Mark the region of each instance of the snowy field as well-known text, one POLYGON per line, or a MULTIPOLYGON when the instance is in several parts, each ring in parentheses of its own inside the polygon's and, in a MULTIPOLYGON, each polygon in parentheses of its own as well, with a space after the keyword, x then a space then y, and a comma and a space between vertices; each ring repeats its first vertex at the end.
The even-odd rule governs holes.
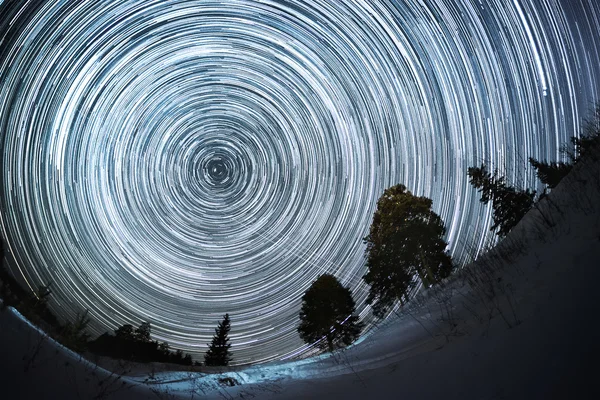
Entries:
POLYGON ((136 374, 125 364, 109 372, 58 345, 26 321, 12 308, 0 312, 0 399, 235 399, 310 399, 366 399, 370 398, 419 399, 439 398, 448 399, 575 399, 600 398, 598 379, 600 295, 596 285, 600 280, 600 162, 588 161, 577 165, 573 172, 548 196, 534 208, 503 242, 439 287, 422 293, 352 346, 342 351, 298 361, 273 363, 208 374, 193 372, 168 372, 136 374))

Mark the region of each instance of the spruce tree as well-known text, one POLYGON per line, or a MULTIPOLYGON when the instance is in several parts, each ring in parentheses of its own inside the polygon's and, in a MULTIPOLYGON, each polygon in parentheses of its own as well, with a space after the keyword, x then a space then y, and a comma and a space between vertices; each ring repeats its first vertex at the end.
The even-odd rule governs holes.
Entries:
POLYGON ((300 314, 300 323, 298 330, 301 338, 308 344, 318 342, 317 346, 323 350, 331 351, 349 345, 357 339, 362 329, 363 325, 355 314, 355 303, 349 289, 343 286, 333 275, 326 274, 320 276, 310 287, 303 296, 300 314))
POLYGON ((506 236, 531 208, 533 204, 536 192, 534 191, 517 189, 506 184, 504 177, 498 175, 497 170, 493 174, 488 171, 486 166, 484 165, 478 168, 474 167, 468 168, 468 174, 471 185, 481 193, 481 197, 480 201, 486 205, 491 200, 493 211, 493 219, 494 223, 490 230, 498 229, 497 234, 501 237, 506 236))
POLYGON ((537 177, 551 189, 553 188, 572 170, 573 166, 579 162, 589 154, 593 154, 593 149, 600 144, 600 104, 598 104, 592 114, 591 118, 584 121, 581 136, 579 137, 571 137, 571 149, 566 145, 563 146, 562 153, 568 158, 569 162, 541 162, 530 156, 529 163, 536 169, 537 177))
POLYGON ((537 176, 542 183, 546 185, 551 189, 555 187, 572 169, 573 165, 562 162, 541 162, 537 160, 530 156, 529 161, 530 165, 536 169, 537 176))
POLYGON ((228 334, 230 330, 230 319, 228 314, 225 314, 223 319, 215 330, 215 334, 207 352, 206 353, 204 358, 206 366, 227 366, 232 359, 232 356, 230 350, 231 345, 229 342, 228 334))
POLYGON ((573 137, 570 139, 574 149, 572 152, 564 151, 571 160, 573 164, 576 164, 588 155, 593 153, 594 148, 600 147, 600 103, 598 103, 592 113, 591 117, 583 121, 582 128, 582 134, 578 137, 573 137))

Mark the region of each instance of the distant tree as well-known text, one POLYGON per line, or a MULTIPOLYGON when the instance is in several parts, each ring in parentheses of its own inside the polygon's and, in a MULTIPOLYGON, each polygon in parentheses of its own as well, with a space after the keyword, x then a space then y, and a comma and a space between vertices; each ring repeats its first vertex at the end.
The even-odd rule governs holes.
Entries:
POLYGON ((150 342, 151 340, 151 326, 150 322, 142 322, 139 327, 135 330, 135 339, 142 342, 150 342))
POLYGON ((115 336, 105 333, 88 344, 88 349, 94 353, 119 359, 123 359, 140 362, 168 362, 186 365, 190 365, 191 356, 186 354, 185 358, 182 349, 175 352, 170 351, 168 343, 164 342, 160 343, 151 339, 151 326, 150 322, 142 322, 138 328, 134 328, 131 324, 126 324, 115 330, 115 336))
POLYGON ((191 356, 190 354, 186 354, 184 358, 183 356, 183 362, 181 362, 185 365, 193 365, 193 361, 191 356))
POLYGON ((134 332, 134 327, 130 324, 125 324, 120 327, 116 330, 115 331, 115 336, 118 338, 128 340, 134 340, 135 337, 134 332))
POLYGON ((367 302, 372 305, 376 316, 382 317, 396 301, 406 299, 409 291, 416 283, 414 278, 417 275, 426 287, 436 283, 450 274, 452 270, 452 260, 446 252, 447 244, 444 239, 446 231, 442 220, 432 209, 432 199, 415 196, 402 185, 397 185, 385 190, 378 202, 369 234, 365 239, 368 272, 362 278, 371 286, 367 302))
POLYGON ((89 311, 86 310, 85 313, 77 314, 74 322, 67 322, 62 328, 60 335, 60 341, 69 348, 77 352, 82 352, 86 350, 90 335, 86 331, 91 319, 88 317, 89 311))
POLYGON ((204 359, 207 366, 227 366, 232 359, 232 356, 230 351, 231 343, 230 345, 228 336, 230 329, 230 319, 228 314, 225 314, 223 319, 215 330, 215 334, 210 345, 208 350, 205 355, 204 359))
POLYGON ((536 192, 528 190, 520 190, 506 184, 505 177, 499 176, 496 170, 493 174, 488 171, 486 166, 482 165, 480 168, 472 167, 467 170, 471 185, 481 193, 481 197, 480 201, 486 205, 491 200, 493 211, 493 219, 494 223, 490 230, 497 230, 497 234, 501 237, 506 236, 531 208, 533 204, 536 192))
POLYGON ((349 345, 357 339, 362 329, 363 325, 355 314, 355 304, 350 290, 346 288, 332 275, 326 274, 320 276, 310 287, 303 296, 300 314, 300 323, 298 330, 301 338, 309 345, 318 341, 318 346, 323 350, 331 351, 349 345))
POLYGON ((163 342, 158 345, 158 350, 164 355, 169 355, 170 353, 169 345, 167 342, 163 342))
POLYGON ((182 363, 183 359, 184 359, 183 352, 181 349, 177 349, 173 356, 173 362, 178 363, 182 363))
POLYGON ((53 282, 49 282, 48 284, 44 285, 39 285, 36 295, 36 300, 34 304, 34 310, 38 313, 47 308, 49 298, 52 293, 51 287, 53 282))

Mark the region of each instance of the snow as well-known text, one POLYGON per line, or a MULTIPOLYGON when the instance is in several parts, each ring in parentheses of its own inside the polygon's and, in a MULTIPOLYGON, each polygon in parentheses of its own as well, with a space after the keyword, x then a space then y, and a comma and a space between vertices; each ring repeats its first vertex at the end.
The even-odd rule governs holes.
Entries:
POLYGON ((36 399, 54 398, 67 399, 109 398, 114 399, 177 398, 268 398, 285 399, 326 398, 360 399, 376 397, 387 398, 501 399, 524 398, 600 398, 600 391, 593 385, 598 355, 597 335, 600 295, 596 287, 600 276, 600 162, 580 163, 498 246, 437 288, 420 293, 411 303, 345 350, 301 360, 273 363, 210 373, 184 372, 164 372, 136 377, 124 363, 122 371, 108 372, 54 342, 12 309, 0 313, 0 386, 14 391, 7 398, 36 399))

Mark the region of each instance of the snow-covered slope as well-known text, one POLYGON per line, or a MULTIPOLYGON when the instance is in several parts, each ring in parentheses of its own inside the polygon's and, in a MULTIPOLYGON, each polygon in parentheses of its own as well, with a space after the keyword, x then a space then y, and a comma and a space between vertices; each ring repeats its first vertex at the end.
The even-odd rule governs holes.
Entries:
POLYGON ((597 367, 600 295, 596 287, 600 279, 600 162, 581 163, 547 198, 540 202, 502 243, 439 287, 420 294, 415 300, 348 349, 338 353, 291 362, 274 363, 212 374, 185 372, 159 373, 144 377, 122 376, 103 370, 56 344, 26 322, 13 309, 0 313, 0 398, 14 399, 169 398, 339 398, 347 399, 382 398, 506 399, 519 398, 600 398, 600 392, 594 385, 597 367))

